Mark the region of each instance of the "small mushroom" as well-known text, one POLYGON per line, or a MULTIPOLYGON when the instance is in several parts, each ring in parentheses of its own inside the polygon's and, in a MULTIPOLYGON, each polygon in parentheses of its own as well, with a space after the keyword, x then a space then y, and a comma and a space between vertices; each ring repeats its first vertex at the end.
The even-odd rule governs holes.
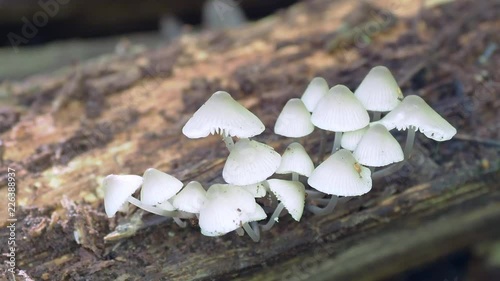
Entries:
POLYGON ((143 177, 143 182, 141 190, 141 201, 145 204, 152 205, 156 205, 169 199, 179 192, 183 186, 182 182, 176 178, 168 174, 153 168, 149 168, 144 172, 143 177))
MULTIPOLYGON (((416 131, 418 130, 423 133, 426 137, 430 138, 436 141, 445 141, 450 139, 458 132, 455 128, 428 105, 421 97, 414 95, 409 95, 395 108, 380 120, 376 122, 384 125, 389 130, 395 129, 402 130, 407 130, 407 136, 404 151, 404 156, 405 160, 410 157, 414 144, 416 131)), ((391 174, 401 168, 404 162, 397 164, 375 172, 373 178, 381 178, 391 174)))
POLYGON ((327 206, 323 209, 313 206, 307 208, 315 214, 326 214, 331 212, 335 206, 339 196, 360 196, 370 191, 372 186, 371 171, 367 168, 360 165, 349 150, 342 149, 328 158, 316 168, 308 179, 308 184, 315 189, 324 193, 332 195, 331 199, 327 206))
POLYGON ((353 153, 356 160, 363 165, 373 167, 379 167, 402 161, 404 160, 404 155, 400 145, 384 126, 380 124, 373 124, 366 132, 357 146, 353 153))
POLYGON ((281 161, 281 156, 271 147, 262 143, 252 140, 244 139, 240 139, 235 145, 233 150, 230 152, 223 169, 223 178, 227 183, 241 186, 253 184, 261 182, 265 180, 275 172, 279 166, 281 161))
POLYGON ((192 181, 185 186, 174 198, 173 196, 173 201, 172 206, 181 211, 192 213, 196 214, 199 213, 206 200, 206 191, 200 183, 196 181, 192 181))
POLYGON ((320 77, 314 77, 308 85, 301 98, 301 99, 309 112, 313 112, 314 109, 318 103, 327 93, 329 89, 328 83, 324 78, 320 77))
POLYGON ((354 131, 366 127, 370 121, 367 111, 360 102, 346 86, 338 85, 331 88, 327 94, 319 102, 312 113, 311 120, 313 124, 321 129, 335 132, 335 139, 332 151, 333 154, 339 149, 343 132, 354 131))
MULTIPOLYGON (((314 77, 311 81, 307 87, 301 98, 308 111, 312 113, 314 109, 320 100, 328 93, 329 89, 328 83, 324 78, 320 77, 314 77)), ((319 131, 321 136, 320 141, 320 146, 318 154, 318 162, 320 162, 323 156, 325 151, 326 137, 324 129, 319 131)))
POLYGON ((258 221, 266 218, 266 214, 256 202, 252 194, 236 186, 228 184, 213 184, 207 192, 207 200, 200 210, 199 219, 199 224, 203 235, 210 236, 220 236, 243 227, 254 241, 258 241, 260 236, 247 224, 251 221, 258 221))
POLYGON ((218 91, 211 96, 193 115, 184 126, 182 130, 183 134, 189 138, 200 138, 208 136, 210 134, 218 134, 222 135, 228 149, 230 152, 234 145, 232 137, 247 138, 257 135, 263 132, 265 128, 264 124, 260 120, 260 119, 232 98, 229 93, 222 91, 218 91))
POLYGON ((366 109, 374 112, 374 121, 379 120, 382 112, 392 111, 399 104, 403 98, 403 95, 394 77, 388 68, 384 66, 377 66, 372 68, 360 84, 354 93, 366 109))
POLYGON ((132 196, 135 191, 140 188, 143 183, 143 178, 136 175, 109 175, 103 180, 104 194, 104 205, 106 213, 109 218, 113 217, 116 213, 127 201, 132 204, 144 210, 161 216, 176 218, 188 218, 192 216, 175 211, 170 210, 167 202, 166 206, 160 207, 154 206, 143 202, 132 196))
POLYGON ((143 181, 142 177, 135 175, 109 175, 103 180, 104 194, 104 206, 106 214, 109 218, 113 218, 116 213, 127 201, 130 196, 141 186, 143 181))
POLYGON ((287 174, 291 173, 293 181, 299 181, 299 175, 309 177, 314 169, 314 164, 302 145, 296 142, 289 145, 286 149, 281 159, 280 165, 276 171, 277 174, 287 174))
POLYGON ((313 132, 314 126, 311 122, 311 114, 307 109, 301 99, 294 98, 289 100, 284 107, 279 116, 275 124, 274 131, 276 134, 292 138, 299 138, 308 135, 313 132))
POLYGON ((296 181, 289 181, 277 179, 268 180, 270 190, 271 190, 280 202, 276 208, 274 212, 270 218, 267 224, 263 225, 262 228, 265 231, 270 230, 276 221, 278 220, 279 216, 283 209, 287 209, 290 214, 295 221, 300 221, 303 213, 305 201, 305 189, 304 185, 300 182, 296 181))
POLYGON ((427 137, 436 141, 446 141, 452 138, 457 132, 455 128, 428 105, 421 97, 414 95, 409 95, 393 110, 378 122, 384 125, 389 130, 395 129, 402 130, 411 129, 418 130, 427 137))

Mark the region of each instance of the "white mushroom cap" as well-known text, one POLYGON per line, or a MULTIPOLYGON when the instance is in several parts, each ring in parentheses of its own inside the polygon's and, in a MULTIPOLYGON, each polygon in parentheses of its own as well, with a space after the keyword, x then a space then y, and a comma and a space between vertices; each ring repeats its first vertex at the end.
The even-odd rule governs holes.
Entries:
POLYGON ((175 208, 185 212, 194 213, 199 213, 201 208, 206 200, 206 192, 200 183, 196 181, 192 181, 185 186, 173 199, 173 205, 175 208))
POLYGON ((240 187, 249 192, 256 198, 260 198, 264 197, 267 193, 268 185, 267 181, 264 181, 260 182, 253 184, 241 186, 240 187))
POLYGON ((169 200, 165 200, 167 201, 164 201, 156 205, 156 207, 160 208, 160 209, 168 211, 173 211, 177 209, 173 206, 173 205, 169 200))
POLYGON ((358 164, 352 154, 348 150, 342 149, 333 154, 316 168, 308 179, 308 184, 319 191, 328 194, 340 196, 357 196, 362 195, 370 191, 372 186, 371 172, 369 169, 358 164))
POLYGON ((360 164, 373 167, 379 167, 388 165, 392 163, 399 162, 404 160, 404 155, 400 145, 384 126, 380 124, 374 124, 366 132, 354 151, 353 154, 355 158, 360 164))
POLYGON ((307 153, 302 145, 296 142, 289 145, 286 149, 281 159, 280 165, 276 171, 277 174, 281 174, 296 173, 304 176, 309 177, 314 169, 314 165, 310 157, 307 153))
POLYGON ((255 210, 251 213, 244 213, 242 216, 242 222, 246 222, 244 223, 255 221, 259 221, 264 219, 267 218, 267 215, 264 210, 259 204, 255 203, 255 210))
POLYGON ((211 96, 193 115, 184 126, 182 130, 183 134, 190 138, 200 138, 208 136, 210 134, 221 134, 225 136, 234 136, 240 138, 248 138, 259 134, 263 132, 265 128, 264 124, 252 113, 236 101, 226 92, 222 91, 218 91, 211 96))
POLYGON ((284 207, 287 209, 290 214, 296 221, 300 221, 301 217, 303 213, 305 201, 305 189, 304 185, 300 182, 296 181, 291 181, 275 179, 268 180, 270 190, 274 193, 278 200, 283 203, 284 207))
POLYGON ((395 108, 403 98, 403 95, 395 79, 389 69, 384 66, 377 66, 372 68, 355 91, 355 95, 367 110, 382 112, 390 111, 395 108))
POLYGON ((248 185, 260 182, 265 180, 273 174, 280 165, 281 157, 272 147, 256 141, 245 139, 239 139, 231 151, 226 161, 223 171, 223 178, 228 183, 236 185, 248 185))
POLYGON ((430 107, 421 97, 414 95, 409 95, 393 110, 376 123, 381 123, 389 130, 396 128, 399 130, 405 130, 412 126, 416 127, 417 129, 427 137, 437 141, 445 141, 451 139, 456 134, 457 130, 448 122, 430 107))
POLYGON ((288 101, 281 112, 275 124, 274 131, 276 134, 292 138, 297 138, 302 137, 308 135, 313 132, 314 126, 311 122, 311 115, 305 106, 301 99, 293 98, 288 101))
POLYGON ((233 185, 225 184, 216 184, 211 186, 207 192, 207 200, 200 211, 199 218, 199 224, 203 235, 210 236, 218 236, 223 235, 238 228, 243 224, 249 222, 249 219, 259 220, 265 218, 265 212, 263 218, 256 218, 258 214, 257 205, 253 196, 248 192, 243 189, 233 185))
POLYGON ((328 83, 324 78, 320 77, 314 77, 311 81, 307 87, 301 98, 301 99, 309 112, 312 112, 320 100, 326 95, 329 89, 328 83))
POLYGON ((170 175, 158 170, 153 168, 149 168, 144 172, 143 179, 143 183, 141 191, 141 200, 144 204, 149 205, 155 205, 165 201, 172 197, 181 190, 183 184, 176 178, 170 175))
POLYGON ((353 151, 356 147, 363 136, 366 132, 368 130, 369 126, 367 126, 363 128, 355 131, 345 132, 342 137, 341 142, 341 146, 346 149, 353 151))
POLYGON ((104 196, 104 206, 106 214, 110 218, 114 216, 116 213, 133 193, 140 187, 143 181, 142 177, 135 175, 109 175, 103 180, 104 196))
POLYGON ((367 111, 360 102, 348 88, 342 85, 338 85, 331 88, 325 97, 322 98, 317 105, 312 113, 311 120, 314 125, 325 130, 339 132, 345 132, 357 130, 367 126, 370 120, 367 111))

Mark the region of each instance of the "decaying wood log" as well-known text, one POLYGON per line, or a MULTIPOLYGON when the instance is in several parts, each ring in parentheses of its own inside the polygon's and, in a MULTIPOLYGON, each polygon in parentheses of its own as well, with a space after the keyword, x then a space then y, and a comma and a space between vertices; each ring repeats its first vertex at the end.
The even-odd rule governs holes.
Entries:
MULTIPOLYGON (((2 189, 6 187, 8 167, 16 170, 17 190, 17 267, 23 275, 39 280, 246 280, 380 280, 464 249, 476 249, 480 243, 498 240, 500 217, 500 163, 498 102, 498 52, 485 63, 476 63, 488 45, 498 39, 500 22, 495 13, 500 8, 495 1, 474 2, 462 0, 422 10, 417 3, 377 0, 362 9, 346 1, 306 1, 278 14, 237 30, 214 31, 185 36, 163 48, 104 57, 55 72, 1 85, 0 92, 14 100, 10 109, 1 109, 0 125, 5 152, 0 177, 2 189), (181 134, 181 127, 197 108, 216 90, 225 89, 263 120, 268 129, 257 138, 282 152, 291 141, 272 134, 273 124, 287 99, 300 96, 310 78, 320 74, 333 84, 342 83, 354 89, 371 67, 380 64, 388 66, 398 79, 404 79, 403 92, 421 95, 459 130, 462 138, 439 144, 419 137, 419 145, 410 162, 399 173, 374 183, 372 192, 341 205, 332 215, 317 218, 307 213, 299 224, 286 217, 257 243, 233 233, 217 238, 203 237, 195 224, 183 230, 169 222, 145 228, 129 238, 108 242, 102 239, 118 225, 134 219, 134 213, 110 220, 105 217, 102 204, 102 178, 109 174, 142 174, 146 168, 153 167, 167 172, 186 182, 196 179, 206 185, 222 181, 221 172, 227 152, 218 137, 190 141, 181 134), (75 230, 81 244, 75 243, 75 230)), ((318 151, 319 132, 301 140, 312 155, 318 151)), ((10 234, 5 227, 0 230, 2 248, 10 234)), ((8 211, 0 207, 0 218, 4 224, 8 211)), ((0 197, 0 204, 7 207, 7 197, 0 197)))

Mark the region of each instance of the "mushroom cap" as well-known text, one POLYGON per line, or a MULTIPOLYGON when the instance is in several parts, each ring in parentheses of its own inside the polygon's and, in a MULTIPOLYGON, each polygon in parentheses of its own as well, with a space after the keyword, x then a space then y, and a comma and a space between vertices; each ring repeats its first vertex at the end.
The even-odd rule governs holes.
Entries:
POLYGON ((256 198, 260 198, 264 197, 267 193, 268 185, 267 181, 264 181, 260 182, 253 184, 241 186, 240 187, 249 192, 256 198))
POLYGON ((151 205, 155 205, 165 201, 169 199, 179 192, 183 185, 178 179, 170 175, 158 170, 153 168, 149 168, 144 172, 143 177, 143 182, 141 192, 141 200, 144 204, 151 205))
POLYGON ((230 184, 216 184, 211 186, 207 192, 207 200, 200 210, 199 219, 199 224, 202 234, 208 236, 218 236, 223 235, 240 227, 251 220, 258 220, 263 219, 267 216, 261 213, 257 210, 257 205, 252 194, 241 188, 230 184))
POLYGON ((305 189, 304 185, 300 182, 296 181, 291 181, 275 179, 268 180, 270 190, 274 193, 278 200, 283 203, 284 207, 288 210, 293 219, 299 222, 303 213, 305 201, 305 189))
POLYGON ((104 206, 106 214, 109 218, 113 217, 116 213, 133 193, 140 187, 143 182, 143 178, 139 176, 135 175, 109 175, 103 180, 104 196, 104 206))
POLYGON ((288 101, 281 112, 275 124, 274 131, 276 134, 292 138, 297 138, 302 137, 308 135, 313 132, 314 126, 311 122, 311 115, 301 100, 297 98, 293 98, 288 101))
POLYGON ((260 120, 260 119, 232 98, 229 93, 222 91, 218 91, 211 96, 193 115, 184 126, 182 130, 183 134, 190 138, 200 138, 208 136, 210 134, 221 134, 225 136, 232 136, 240 138, 248 138, 259 134, 263 132, 265 128, 264 124, 260 120))
POLYGON ((346 132, 360 129, 368 125, 370 121, 368 113, 361 103, 347 87, 343 85, 338 85, 331 88, 327 94, 319 102, 312 113, 311 120, 314 125, 325 130, 339 132, 346 132))
POLYGON ((377 66, 372 68, 355 91, 355 95, 367 110, 382 112, 389 111, 393 109, 400 103, 403 98, 403 95, 394 77, 388 68, 384 66, 377 66))
POLYGON ((392 163, 399 162, 404 160, 404 155, 400 145, 384 126, 380 124, 373 124, 366 132, 357 146, 353 153, 354 157, 360 164, 373 167, 379 167, 388 165, 392 163))
POLYGON ((168 211, 172 211, 176 210, 176 209, 173 205, 169 200, 167 200, 160 203, 156 204, 156 207, 160 208, 160 209, 168 211))
POLYGON ((281 174, 296 173, 304 176, 309 177, 314 169, 314 165, 310 157, 307 153, 302 145, 296 142, 289 144, 282 156, 280 165, 276 171, 277 174, 281 174))
POLYGON ((346 149, 351 151, 355 150, 356 147, 361 139, 368 129, 370 125, 358 130, 347 132, 345 132, 342 136, 341 142, 341 146, 346 149))
POLYGON ((281 160, 281 156, 271 147, 262 143, 253 140, 241 139, 236 142, 227 159, 223 171, 223 178, 228 183, 241 186, 244 185, 248 185, 264 181, 276 171, 280 164, 281 160))
POLYGON ((315 189, 324 193, 340 196, 358 196, 366 193, 370 191, 372 186, 371 172, 369 169, 358 164, 349 150, 341 149, 328 158, 316 168, 308 179, 308 184, 315 189))
POLYGON ((328 83, 324 78, 320 77, 314 77, 308 85, 301 98, 301 99, 309 112, 312 112, 318 103, 327 93, 329 89, 328 83))
POLYGON ((199 213, 201 208, 206 200, 206 192, 200 183, 196 181, 192 181, 185 186, 173 199, 173 205, 175 208, 185 212, 194 213, 199 213))
POLYGON ((414 95, 409 95, 403 99, 403 100, 399 105, 380 120, 373 123, 379 123, 384 125, 389 130, 396 128, 399 130, 407 130, 411 125, 415 127, 428 138, 438 141, 445 141, 450 139, 458 132, 455 128, 428 105, 421 97, 414 95))
POLYGON ((267 218, 267 215, 264 210, 259 204, 255 203, 255 209, 253 212, 249 213, 244 213, 242 216, 242 222, 246 222, 244 223, 255 221, 259 221, 264 219, 267 218))

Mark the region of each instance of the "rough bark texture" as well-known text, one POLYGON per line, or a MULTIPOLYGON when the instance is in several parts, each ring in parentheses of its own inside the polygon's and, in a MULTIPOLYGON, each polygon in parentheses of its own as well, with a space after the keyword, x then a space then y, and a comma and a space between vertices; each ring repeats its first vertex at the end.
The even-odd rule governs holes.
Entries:
MULTIPOLYGON (((461 251, 467 251, 473 258, 466 274, 472 280, 495 280, 500 266, 498 259, 500 211, 499 128, 499 54, 484 52, 500 37, 500 22, 496 13, 500 7, 496 1, 459 1, 424 9, 412 1, 376 1, 371 5, 354 6, 350 1, 310 1, 295 6, 279 14, 237 30, 210 32, 188 36, 158 50, 107 56, 56 72, 2 85, 0 90, 14 102, 0 111, 0 129, 5 151, 0 182, 5 193, 7 167, 15 169, 17 182, 17 266, 24 275, 39 280, 378 280, 390 277, 461 251), (329 216, 315 217, 307 213, 298 224, 286 216, 257 243, 233 233, 217 238, 203 237, 195 225, 182 230, 169 222, 141 230, 133 236, 116 242, 104 242, 103 237, 134 215, 108 220, 103 213, 101 181, 108 174, 141 174, 150 166, 172 174, 186 183, 195 179, 206 185, 221 181, 221 171, 227 152, 218 137, 190 141, 181 134, 182 126, 194 111, 216 90, 225 89, 263 120, 268 129, 258 138, 282 152, 290 140, 272 135, 273 124, 287 99, 300 96, 311 77, 322 75, 332 84, 342 83, 354 89, 371 67, 384 64, 393 71, 405 94, 419 94, 459 130, 454 140, 439 144, 419 136, 417 149, 409 163, 395 175, 374 183, 373 192, 345 203, 329 216), (81 232, 81 246, 74 241, 74 230, 81 232)), ((311 155, 317 152, 319 131, 302 140, 311 155)), ((7 244, 8 231, 5 227, 0 230, 2 247, 7 244)), ((0 216, 4 223, 8 211, 1 207, 0 216)), ((7 206, 7 196, 1 196, 0 206, 7 206)), ((447 272, 439 280, 456 278, 447 272)))

